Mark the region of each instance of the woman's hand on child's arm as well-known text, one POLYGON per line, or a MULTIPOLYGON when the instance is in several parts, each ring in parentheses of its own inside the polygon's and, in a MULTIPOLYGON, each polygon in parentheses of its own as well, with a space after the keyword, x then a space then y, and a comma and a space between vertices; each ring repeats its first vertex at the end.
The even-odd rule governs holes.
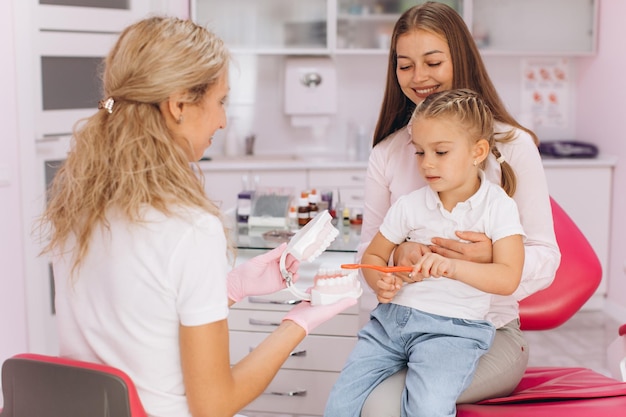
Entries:
POLYGON ((446 258, 453 259, 461 259, 473 262, 482 263, 491 263, 493 260, 493 246, 491 241, 484 233, 465 231, 457 231, 456 234, 462 241, 437 237, 432 239, 433 245, 429 247, 432 252, 440 255, 446 258))
MULTIPOLYGON (((413 266, 426 254, 431 252, 429 246, 420 243, 408 241, 400 244, 395 250, 393 254, 394 258, 394 265, 401 266, 413 266)), ((408 277, 408 273, 398 272, 394 274, 401 278, 404 282, 411 283, 415 282, 415 277, 408 277)))

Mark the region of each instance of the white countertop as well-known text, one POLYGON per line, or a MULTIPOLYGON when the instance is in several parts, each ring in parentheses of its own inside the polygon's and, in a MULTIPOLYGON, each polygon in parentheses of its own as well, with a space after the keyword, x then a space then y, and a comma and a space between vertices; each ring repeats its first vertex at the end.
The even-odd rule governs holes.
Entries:
POLYGON ((212 156, 210 161, 200 161, 199 164, 203 171, 223 170, 282 170, 305 169, 367 169, 367 161, 347 161, 343 156, 338 158, 324 157, 301 157, 294 155, 254 155, 252 156, 229 157, 217 156, 212 156))
MULTIPOLYGON (((211 161, 199 161, 200 168, 204 171, 275 170, 291 170, 306 169, 315 170, 338 169, 367 169, 367 161, 347 161, 343 155, 336 158, 330 157, 302 157, 295 155, 254 155, 235 157, 213 156, 211 161)), ((579 167, 583 168, 600 167, 614 167, 617 163, 617 157, 599 155, 597 158, 543 158, 543 167, 556 168, 564 168, 579 167)))

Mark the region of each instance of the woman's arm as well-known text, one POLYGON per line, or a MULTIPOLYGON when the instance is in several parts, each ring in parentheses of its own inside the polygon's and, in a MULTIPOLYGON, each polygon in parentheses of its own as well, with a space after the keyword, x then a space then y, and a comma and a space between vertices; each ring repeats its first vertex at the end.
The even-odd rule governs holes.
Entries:
POLYGON ((245 357, 231 368, 229 352, 229 333, 227 319, 198 326, 179 326, 181 361, 186 395, 190 410, 194 417, 230 417, 263 393, 285 361, 296 347, 311 330, 348 308, 356 304, 357 300, 353 298, 346 298, 329 305, 311 306, 310 302, 302 302, 287 313, 279 326, 245 357))
POLYGON ((285 321, 246 357, 230 369, 229 338, 227 319, 216 322, 198 326, 180 326, 180 340, 181 358, 186 394, 191 414, 195 417, 231 417, 261 394, 269 384, 291 352, 306 335, 304 329, 291 321, 285 321))
POLYGON ((378 232, 380 226, 387 212, 391 205, 391 192, 384 173, 385 169, 385 156, 381 150, 381 145, 377 145, 371 152, 368 164, 365 185, 365 193, 363 223, 361 229, 360 243, 357 249, 356 262, 360 263, 365 251, 374 237, 378 232))
POLYGON ((560 261, 560 252, 555 238, 551 206, 547 183, 540 155, 531 137, 525 132, 519 130, 519 136, 514 140, 506 144, 499 144, 498 147, 514 169, 517 179, 517 188, 513 198, 516 202, 526 237, 525 244, 525 259, 521 282, 518 289, 514 294, 515 299, 520 300, 550 285, 553 280, 560 261))

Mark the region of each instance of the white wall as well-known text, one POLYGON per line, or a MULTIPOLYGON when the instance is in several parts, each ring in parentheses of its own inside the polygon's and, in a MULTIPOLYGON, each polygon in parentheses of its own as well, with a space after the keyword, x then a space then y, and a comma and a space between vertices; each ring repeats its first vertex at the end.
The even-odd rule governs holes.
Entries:
POLYGON ((27 339, 26 322, 23 242, 21 202, 20 153, 18 135, 18 126, 17 79, 15 61, 10 58, 15 56, 14 39, 13 1, 0 1, 0 56, 4 57, 0 70, 0 124, 3 130, 0 136, 0 362, 16 353, 27 351, 27 339), (8 183, 2 181, 4 178, 8 183))
POLYGON ((624 49, 626 4, 623 0, 601 0, 600 7, 599 43, 598 54, 591 58, 581 59, 578 65, 576 127, 580 139, 597 143, 603 153, 617 157, 618 161, 614 174, 612 202, 612 234, 610 244, 608 293, 606 309, 621 322, 626 323, 626 216, 626 137, 624 123, 626 116, 626 54, 624 49))

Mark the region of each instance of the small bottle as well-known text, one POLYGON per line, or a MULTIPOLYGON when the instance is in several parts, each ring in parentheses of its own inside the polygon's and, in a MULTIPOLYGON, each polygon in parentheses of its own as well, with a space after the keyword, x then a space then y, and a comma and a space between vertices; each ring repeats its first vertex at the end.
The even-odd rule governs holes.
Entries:
POLYGON ((288 229, 293 231, 298 229, 298 215, 297 210, 295 206, 291 205, 289 208, 288 217, 288 229))
POLYGON ((298 221, 298 225, 301 227, 305 225, 309 222, 310 218, 309 211, 309 206, 308 195, 306 192, 302 192, 298 204, 297 215, 298 221))
POLYGON ((348 207, 344 207, 342 215, 343 224, 344 226, 348 226, 350 223, 350 210, 348 207))
POLYGON ((312 189, 311 192, 308 197, 309 205, 309 216, 311 219, 318 215, 319 209, 318 202, 319 204, 319 196, 317 193, 316 189, 312 189))
POLYGON ((242 176, 242 187, 241 191, 237 194, 237 207, 236 211, 237 215, 237 221, 240 223, 248 223, 248 220, 251 213, 251 204, 254 192, 254 191, 250 189, 247 176, 242 176))

